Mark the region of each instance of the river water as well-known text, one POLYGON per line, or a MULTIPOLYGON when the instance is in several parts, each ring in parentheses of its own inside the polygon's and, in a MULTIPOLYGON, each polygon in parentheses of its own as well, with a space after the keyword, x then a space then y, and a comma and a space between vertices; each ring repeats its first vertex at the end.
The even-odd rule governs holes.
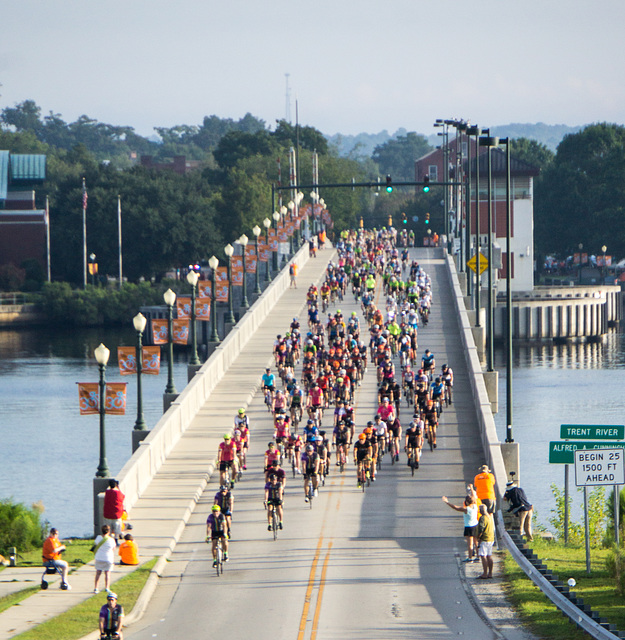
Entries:
MULTIPOLYGON (((59 529, 61 536, 77 536, 92 535, 92 480, 99 464, 99 415, 79 416, 77 382, 98 382, 100 373, 93 352, 101 341, 112 351, 106 371, 106 380, 128 382, 126 416, 106 416, 106 452, 111 475, 116 475, 131 455, 131 434, 136 418, 137 399, 136 376, 120 376, 117 364, 117 346, 135 346, 136 334, 133 329, 48 330, 40 328, 34 330, 0 331, 0 499, 10 498, 26 504, 41 503, 45 509, 44 518, 59 529)), ((167 379, 167 364, 165 358, 161 363, 160 375, 143 375, 142 380, 145 419, 149 429, 154 426, 163 413, 162 398, 167 379)), ((186 352, 174 353, 174 380, 179 393, 186 384, 186 352)))
MULTIPOLYGON (((107 380, 128 382, 126 416, 106 416, 107 460, 113 476, 121 469, 131 454, 131 433, 136 417, 136 376, 120 376, 116 359, 117 345, 134 346, 135 332, 117 329, 54 331, 42 329, 0 332, 0 499, 9 498, 28 504, 41 502, 45 508, 44 517, 65 536, 88 536, 92 530, 92 483, 99 461, 99 416, 79 416, 76 382, 98 382, 98 369, 92 352, 101 341, 112 351, 106 374, 107 380)), ((513 361, 513 437, 520 445, 522 483, 535 507, 540 522, 547 525, 554 503, 550 487, 552 482, 563 488, 563 466, 548 464, 548 442, 559 439, 560 424, 623 424, 625 420, 625 337, 616 331, 609 334, 603 344, 574 344, 515 347, 513 361)), ((144 415, 149 428, 154 426, 162 414, 162 400, 168 369, 163 360, 160 376, 143 375, 144 415)), ((495 416, 499 437, 505 439, 506 413, 506 382, 504 353, 497 351, 496 366, 500 373, 499 413, 495 416)), ((179 393, 186 384, 187 353, 181 349, 174 354, 174 379, 179 393)), ((572 513, 579 520, 579 507, 572 513)))
MULTIPOLYGON (((534 507, 539 522, 547 526, 555 505, 551 488, 553 482, 562 490, 564 486, 564 465, 549 463, 549 442, 560 440, 560 424, 579 424, 602 425, 625 424, 625 334, 613 329, 602 343, 589 343, 545 344, 540 346, 516 345, 513 349, 513 439, 520 444, 521 483, 534 507)), ((505 441, 506 434, 506 385, 505 352, 497 350, 494 367, 499 371, 499 411, 495 418, 499 439, 505 441)), ((572 516, 574 520, 581 522, 582 497, 575 487, 575 472, 571 465, 569 487, 574 502, 572 516)), ((606 487, 606 497, 612 488, 606 487)))

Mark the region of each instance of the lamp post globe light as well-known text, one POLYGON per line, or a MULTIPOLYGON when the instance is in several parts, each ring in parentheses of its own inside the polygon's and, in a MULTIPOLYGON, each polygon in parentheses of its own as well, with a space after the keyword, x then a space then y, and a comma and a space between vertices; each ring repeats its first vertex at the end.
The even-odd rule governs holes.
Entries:
POLYGON ((602 245, 601 250, 603 255, 602 270, 602 274, 604 278, 607 273, 606 257, 607 245, 602 245))
POLYGON ((242 289, 242 299, 241 308, 248 309, 250 305, 249 304, 247 296, 247 279, 246 256, 246 248, 249 242, 248 236, 244 234, 240 237, 239 242, 242 247, 243 278, 242 289))
MULTIPOLYGON (((267 243, 268 241, 268 231, 271 226, 271 221, 268 217, 263 220, 263 225, 265 228, 266 238, 267 243)), ((266 266, 266 282, 270 282, 271 278, 270 277, 270 272, 269 261, 267 261, 266 266)))
POLYGON ((177 393, 174 382, 173 375, 173 306, 176 300, 176 294, 169 288, 164 294, 163 298, 168 308, 168 377, 165 392, 167 394, 175 394, 177 393))
POLYGON ((137 388, 137 416, 134 429, 138 431, 144 431, 148 429, 144 419, 143 409, 142 388, 142 336, 146 326, 147 321, 145 317, 142 313, 138 313, 133 319, 133 325, 137 334, 136 351, 137 388))
POLYGON ((189 361, 189 365, 196 366, 201 364, 198 356, 197 349, 196 318, 196 301, 197 283, 199 279, 199 274, 194 270, 188 272, 186 279, 192 288, 191 309, 191 339, 192 343, 191 356, 189 361))
MULTIPOLYGON (((277 226, 280 219, 280 213, 275 210, 272 216, 274 221, 274 228, 275 232, 276 242, 277 244, 277 231, 278 227, 277 226)), ((274 271, 278 271, 278 249, 273 254, 273 267, 274 271)), ((279 243, 278 248, 279 250, 279 243)))
POLYGON ((94 253, 90 253, 89 258, 90 263, 91 267, 91 283, 93 287, 95 284, 95 272, 96 254, 94 253))
POLYGON ((224 252, 228 259, 227 265, 228 281, 229 290, 228 293, 228 310, 226 316, 225 322, 233 324, 236 322, 233 309, 232 267, 231 260, 234 250, 234 249, 230 243, 224 248, 224 252))
POLYGON ((212 328, 210 342, 220 343, 217 327, 216 300, 216 271, 219 264, 219 261, 217 257, 213 255, 208 261, 211 271, 211 322, 212 328))
POLYGON ((104 478, 110 477, 110 473, 107 461, 106 454, 105 421, 105 392, 106 388, 105 373, 110 354, 109 350, 102 342, 94 351, 95 358, 99 368, 99 424, 100 452, 99 463, 95 477, 104 478))
POLYGON ((257 225, 255 225, 252 230, 255 240, 256 265, 255 278, 255 283, 254 294, 261 295, 261 290, 259 278, 260 263, 259 254, 259 238, 261 231, 260 227, 257 225))

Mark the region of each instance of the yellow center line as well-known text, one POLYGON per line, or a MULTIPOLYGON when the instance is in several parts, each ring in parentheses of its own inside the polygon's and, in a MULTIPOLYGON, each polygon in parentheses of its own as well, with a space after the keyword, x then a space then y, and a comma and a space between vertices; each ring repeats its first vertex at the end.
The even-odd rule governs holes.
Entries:
POLYGON ((321 534, 317 547, 311 568, 305 599, 304 605, 299 627, 298 640, 302 640, 304 636, 311 599, 313 589, 315 580, 316 571, 321 549, 323 544, 323 537, 321 534))
POLYGON ((326 578, 327 569, 332 545, 332 541, 329 541, 328 548, 324 561, 321 574, 317 599, 313 620, 310 640, 316 640, 319 618, 326 578))

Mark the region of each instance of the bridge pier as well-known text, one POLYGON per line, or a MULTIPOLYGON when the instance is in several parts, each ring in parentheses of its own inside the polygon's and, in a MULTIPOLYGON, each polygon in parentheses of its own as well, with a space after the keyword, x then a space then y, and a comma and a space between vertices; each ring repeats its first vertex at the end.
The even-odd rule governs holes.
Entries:
POLYGON ((486 389, 491 406, 492 413, 498 413, 498 371, 494 370, 495 371, 487 371, 483 373, 486 389))

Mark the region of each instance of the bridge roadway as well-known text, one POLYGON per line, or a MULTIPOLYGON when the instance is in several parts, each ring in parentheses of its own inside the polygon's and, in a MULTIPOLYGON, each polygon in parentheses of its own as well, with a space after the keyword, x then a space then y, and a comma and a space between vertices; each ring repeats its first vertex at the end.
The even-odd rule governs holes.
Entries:
MULTIPOLYGON (((403 454, 394 466, 386 454, 378 480, 363 493, 356 487, 355 468, 350 464, 342 475, 335 466, 311 509, 304 501, 302 477, 288 475, 285 497, 285 527, 275 543, 268 529, 263 503, 263 454, 272 435, 271 422, 259 392, 247 409, 253 428, 248 470, 236 488, 231 557, 221 578, 214 574, 208 545, 204 543, 206 517, 218 486, 217 478, 209 482, 174 551, 143 619, 127 631, 126 639, 232 637, 319 639, 343 638, 376 639, 407 638, 438 639, 462 636, 475 639, 527 637, 513 623, 487 620, 478 600, 492 599, 496 587, 480 592, 478 564, 463 565, 465 546, 462 536, 462 516, 442 504, 442 494, 458 504, 462 499, 466 482, 473 478, 483 460, 446 269, 440 250, 418 249, 412 253, 432 276, 435 299, 431 322, 419 331, 419 350, 432 349, 438 366, 447 361, 455 371, 455 403, 442 414, 436 451, 424 451, 421 466, 412 479, 403 454)), ((288 290, 272 317, 241 355, 240 374, 257 378, 268 361, 274 335, 285 331, 294 314, 306 318, 302 306, 313 273, 329 260, 327 251, 302 269, 297 290, 288 290)), ((377 410, 375 371, 370 367, 356 398, 357 427, 361 429, 377 410)), ((241 403, 238 383, 231 382, 216 414, 212 408, 209 415, 224 428, 241 403)), ((361 309, 350 295, 339 305, 345 316, 361 309)), ((400 417, 407 421, 410 415, 403 407, 400 417)), ((171 477, 172 488, 178 481, 171 477)))

